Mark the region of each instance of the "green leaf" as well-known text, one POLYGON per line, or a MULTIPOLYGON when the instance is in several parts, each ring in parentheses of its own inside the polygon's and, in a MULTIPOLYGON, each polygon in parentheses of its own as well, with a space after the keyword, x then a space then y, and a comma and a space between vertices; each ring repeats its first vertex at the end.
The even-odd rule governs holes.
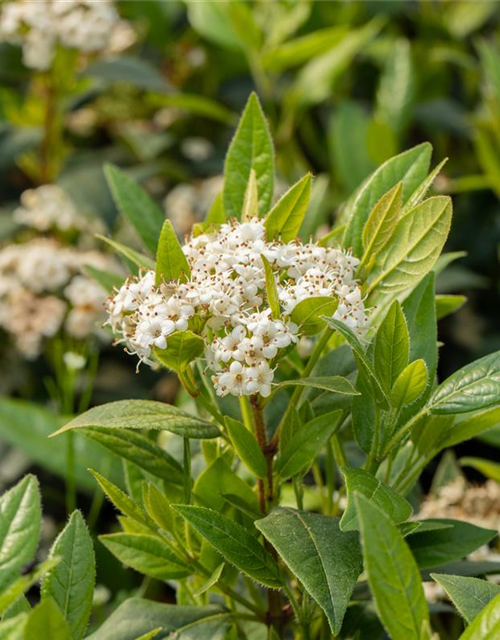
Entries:
POLYGON ((96 238, 101 240, 113 248, 118 253, 124 256, 128 260, 140 268, 146 268, 154 271, 156 267, 155 261, 129 247, 100 234, 96 234, 96 238))
POLYGON ((363 250, 364 262, 370 264, 385 245, 389 239, 400 217, 402 202, 402 182, 398 182, 394 187, 385 194, 382 197, 373 208, 363 228, 362 236, 363 250))
POLYGON ((249 485, 234 472, 223 457, 217 457, 213 463, 198 476, 194 486, 193 491, 197 501, 202 505, 221 512, 226 501, 225 496, 229 494, 236 495, 241 502, 249 506, 250 510, 258 510, 257 497, 249 485))
POLYGON ((204 353, 204 342, 202 338, 190 331, 183 331, 174 333, 167 338, 167 349, 162 349, 154 348, 155 355, 165 367, 178 372, 184 371, 193 361, 204 353))
POLYGON ((130 598, 120 605, 107 619, 97 631, 88 636, 86 640, 133 640, 157 627, 161 629, 158 640, 171 636, 179 640, 220 640, 225 637, 223 629, 228 627, 231 621, 230 615, 218 606, 181 606, 166 604, 138 598, 130 598), (211 635, 205 632, 210 631, 211 635))
POLYGON ((255 217, 258 217, 258 195, 256 173, 252 167, 250 174, 244 197, 243 207, 241 217, 241 221, 248 221, 255 217))
POLYGON ((335 312, 338 306, 338 299, 326 296, 318 296, 305 299, 299 302, 292 311, 291 318, 292 322, 296 323, 300 328, 301 333, 308 336, 319 333, 325 327, 325 322, 323 316, 332 316, 335 312))
POLYGON ((5 587, 24 565, 31 561, 37 549, 41 523, 41 508, 38 482, 35 476, 27 475, 16 485, 0 497, 0 588, 5 587))
POLYGON ((342 412, 338 410, 320 416, 303 425, 300 429, 290 440, 283 449, 277 462, 275 468, 277 473, 283 478, 289 478, 308 468, 330 438, 340 426, 339 422, 342 412))
POLYGON ((362 231, 369 214, 380 199, 399 182, 402 182, 402 198, 404 203, 425 178, 428 172, 432 148, 429 143, 423 143, 386 161, 364 182, 346 204, 344 214, 347 221, 347 227, 344 235, 343 246, 351 246, 355 255, 362 255, 362 231))
POLYGON ((400 303, 396 300, 391 306, 386 316, 380 326, 376 334, 374 352, 374 367, 376 376, 383 386, 386 392, 389 392, 400 374, 404 370, 408 363, 409 353, 409 335, 405 317, 401 308, 400 303))
POLYGON ((437 295, 435 300, 436 302, 436 311, 437 321, 447 316, 452 314, 462 307, 467 301, 467 297, 462 295, 437 295))
MULTIPOLYGON (((423 622, 429 622, 429 615, 421 581, 420 573, 411 552, 402 535, 384 512, 359 493, 355 498, 360 525, 365 570, 367 571, 369 583, 376 605, 378 614, 392 640, 423 640, 421 632, 423 622)), ((419 534, 414 534, 410 539, 419 534)))
POLYGON ((266 217, 264 224, 268 241, 276 240, 280 239, 284 243, 294 240, 298 235, 309 203, 311 192, 312 175, 308 173, 288 190, 278 201, 269 212, 266 217))
POLYGON ((11 619, 6 619, 4 618, 0 624, 0 640, 24 640, 24 632, 28 616, 28 612, 22 612, 11 619))
POLYGON ((18 578, 7 587, 3 589, 0 594, 0 615, 4 621, 7 617, 11 617, 11 611, 17 609, 17 605, 27 601, 22 597, 27 591, 39 581, 41 577, 45 575, 48 571, 56 566, 60 562, 60 558, 53 558, 42 563, 33 571, 18 578))
POLYGON ((154 255, 156 251, 158 240, 162 227, 164 216, 162 212, 143 189, 123 172, 115 166, 107 164, 104 169, 107 181, 117 207, 123 215, 125 215, 137 231, 145 245, 154 255))
POLYGON ((347 504, 340 523, 340 528, 344 531, 356 530, 360 528, 355 501, 356 494, 361 494, 382 510, 390 518, 393 523, 398 524, 407 520, 413 511, 409 502, 389 487, 385 485, 373 475, 365 470, 345 467, 340 470, 344 476, 347 490, 347 504))
POLYGON ((174 484, 182 485, 182 466, 174 458, 148 436, 129 430, 104 429, 104 428, 95 427, 84 431, 85 436, 103 446, 121 458, 126 460, 156 477, 174 484))
POLYGON ((58 640, 71 640, 71 632, 62 614, 52 599, 46 599, 31 611, 28 617, 24 634, 24 640, 39 640, 43 639, 58 640))
POLYGON ((418 186, 408 199, 403 209, 403 213, 405 213, 416 206, 423 200, 438 174, 446 163, 448 159, 446 158, 440 162, 418 186))
POLYGON ((250 471, 260 478, 265 478, 267 473, 267 467, 266 460, 253 434, 240 422, 226 415, 225 421, 229 437, 237 454, 250 471))
POLYGON ((250 177, 251 169, 255 171, 258 193, 259 215, 262 216, 268 211, 272 201, 274 184, 274 149, 268 125, 256 94, 252 93, 248 101, 227 154, 225 164, 225 179, 223 195, 224 209, 227 217, 240 219, 243 209, 246 188, 250 177))
POLYGON ((391 47, 390 53, 386 60, 385 68, 381 77, 377 95, 376 114, 384 120, 399 135, 403 132, 407 125, 410 117, 413 104, 415 84, 411 56, 411 50, 409 41, 400 37, 391 47))
POLYGON ((419 566, 425 568, 437 566, 463 558, 491 540, 497 535, 496 531, 478 527, 463 521, 448 519, 428 519, 432 522, 451 524, 449 528, 425 532, 416 531, 408 540, 414 556, 419 566))
POLYGON ((146 512, 159 528, 172 533, 174 528, 175 516, 166 497, 153 483, 147 482, 143 482, 142 499, 146 512))
POLYGON ((278 387, 282 388, 290 386, 300 386, 314 388, 341 394, 346 395, 359 395, 359 393, 347 378, 335 375, 334 376, 314 377, 303 378, 288 380, 279 383, 278 387))
POLYGON ((460 465, 473 468, 480 472, 488 478, 500 482, 500 464, 489 460, 471 457, 464 457, 459 460, 460 465))
POLYGON ((163 224, 158 242, 158 247, 156 255, 156 284, 157 286, 164 282, 183 280, 189 279, 190 273, 190 268, 171 222, 167 219, 163 224))
POLYGON ((176 505, 172 507, 194 528, 230 563, 238 569, 263 585, 273 588, 278 588, 282 586, 282 581, 277 563, 269 553, 245 527, 210 509, 202 507, 176 505))
POLYGON ((428 379, 427 368, 423 360, 419 359, 409 364, 399 375, 394 384, 390 393, 390 399, 391 403, 394 407, 401 408, 412 403, 422 395, 428 384, 428 379))
POLYGON ((224 210, 223 199, 223 193, 221 190, 215 197, 205 218, 204 222, 207 226, 221 224, 225 222, 226 218, 224 210))
POLYGON ((495 407, 482 412, 474 412, 471 414, 461 414, 453 421, 451 426, 443 435, 439 442, 439 447, 442 448, 452 447, 464 441, 483 434, 485 438, 490 434, 483 433, 490 430, 500 423, 500 407, 495 407))
POLYGON ((194 594, 195 597, 198 597, 216 585, 220 578, 222 574, 224 567, 226 566, 223 561, 219 566, 215 568, 215 569, 202 587, 197 591, 194 594))
POLYGON ((140 400, 120 400, 95 407, 85 412, 51 435, 57 435, 72 429, 84 427, 96 427, 138 429, 152 429, 165 430, 184 437, 200 439, 220 437, 220 431, 215 425, 199 418, 185 413, 174 406, 154 401, 140 400))
POLYGON ((367 295, 376 291, 379 297, 383 294, 392 296, 414 285, 433 268, 441 252, 448 235, 451 223, 452 213, 452 207, 450 198, 446 196, 437 196, 428 199, 406 213, 398 222, 390 238, 376 257, 367 281, 367 295))
POLYGON ((121 287, 124 279, 122 275, 96 268, 90 265, 84 265, 81 270, 86 274, 87 274, 97 282, 106 292, 111 293, 115 287, 117 288, 121 287))
POLYGON ((433 413, 444 414, 464 413, 494 406, 500 402, 500 352, 497 351, 473 362, 460 369, 440 385, 431 396, 429 403, 429 408, 433 413))
POLYGON ((488 603, 488 604, 471 623, 460 637, 459 640, 495 640, 499 637, 500 631, 500 594, 488 603))
POLYGON ((290 570, 302 584, 307 592, 325 612, 333 633, 338 634, 353 590, 362 568, 361 556, 357 533, 345 533, 340 530, 338 518, 328 517, 313 513, 307 513, 287 508, 276 508, 265 518, 254 523, 275 548, 290 570))
POLYGON ((61 561, 43 577, 41 591, 43 601, 49 598, 53 600, 63 615, 70 629, 72 640, 81 640, 86 630, 92 606, 95 578, 95 562, 92 539, 79 511, 75 511, 71 516, 68 523, 52 546, 49 558, 61 557, 61 561))
POLYGON ((269 306, 271 309, 273 318, 278 320, 281 316, 281 312, 279 298, 274 273, 272 268, 265 256, 261 254, 261 259, 264 266, 265 279, 266 285, 266 292, 269 306))
POLYGON ((161 628, 156 628, 151 631, 151 632, 144 634, 134 640, 151 640, 156 637, 157 637, 159 633, 161 630, 161 628))
POLYGON ((159 538, 152 535, 127 533, 117 533, 113 534, 102 535, 98 538, 106 548, 122 563, 145 575, 161 580, 180 579, 191 575, 192 571, 184 561, 171 551, 170 547, 159 538))
POLYGON ((438 584, 442 586, 453 603, 460 613, 469 624, 474 620, 490 601, 500 594, 500 586, 487 580, 475 578, 441 574, 431 574, 431 576, 438 584))

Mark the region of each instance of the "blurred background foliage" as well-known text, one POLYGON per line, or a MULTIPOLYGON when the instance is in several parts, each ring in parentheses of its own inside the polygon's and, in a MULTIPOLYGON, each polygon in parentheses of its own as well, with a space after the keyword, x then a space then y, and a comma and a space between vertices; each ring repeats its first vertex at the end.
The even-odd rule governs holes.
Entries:
MULTIPOLYGON (((11 217, 22 191, 50 180, 60 184, 74 199, 83 215, 96 216, 106 223, 106 234, 144 251, 139 239, 118 215, 101 168, 107 161, 118 165, 140 181, 163 207, 181 236, 205 215, 220 187, 224 156, 238 117, 252 89, 258 91, 276 143, 277 167, 283 188, 310 170, 315 176, 312 204, 306 222, 306 235, 327 232, 340 212, 344 201, 377 166, 392 156, 425 140, 434 146, 433 165, 449 158, 432 189, 454 196, 454 221, 447 252, 464 251, 437 279, 437 291, 467 296, 469 303, 441 321, 440 375, 447 376, 465 363, 500 348, 500 276, 498 268, 500 224, 500 5, 494 1, 405 1, 346 2, 301 0, 184 2, 173 0, 128 0, 117 5, 122 16, 132 24, 135 39, 124 52, 81 62, 62 57, 57 58, 51 77, 24 68, 19 47, 0 42, 0 238, 6 243, 18 230, 11 217), (58 105, 49 105, 48 92, 57 80, 58 105)), ((61 501, 53 474, 64 472, 64 453, 45 437, 53 428, 53 417, 44 410, 25 407, 29 415, 7 401, 0 405, 0 435, 19 449, 0 450, 0 484, 35 460, 48 481, 42 484, 61 501)), ((138 377, 119 349, 105 348, 94 385, 94 404, 124 397, 150 397, 171 401, 179 391, 174 377, 143 368, 138 377)), ((21 362, 2 340, 0 393, 45 403, 46 362, 21 362)), ((87 459, 96 455, 88 441, 79 442, 77 485, 88 490, 87 459)), ((494 430, 487 435, 490 443, 500 442, 494 430)), ((449 475, 451 466, 448 458, 441 472, 449 475)), ((484 453, 486 444, 478 443, 474 451, 484 453)))

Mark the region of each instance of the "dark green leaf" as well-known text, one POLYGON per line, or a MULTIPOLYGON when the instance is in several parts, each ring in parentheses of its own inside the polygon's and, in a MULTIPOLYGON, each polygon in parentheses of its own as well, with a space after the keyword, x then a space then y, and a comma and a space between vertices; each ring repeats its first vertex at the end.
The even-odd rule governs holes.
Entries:
POLYGON ((266 477, 267 471, 267 467, 266 460, 258 444, 254 435, 248 430, 244 424, 227 416, 226 421, 227 431, 236 452, 245 465, 258 477, 262 478, 266 477))

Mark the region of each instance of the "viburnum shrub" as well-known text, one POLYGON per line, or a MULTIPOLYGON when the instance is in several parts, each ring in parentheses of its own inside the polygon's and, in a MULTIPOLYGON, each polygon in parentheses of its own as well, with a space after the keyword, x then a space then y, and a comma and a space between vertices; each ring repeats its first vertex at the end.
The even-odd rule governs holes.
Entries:
MULTIPOLYGON (((419 474, 441 450, 482 433, 499 420, 500 366, 498 352, 471 363, 440 383, 436 379, 438 352, 436 318, 452 312, 462 299, 434 294, 434 278, 455 256, 441 253, 451 225, 452 207, 448 196, 426 196, 442 164, 429 173, 431 146, 423 143, 385 162, 346 202, 332 231, 317 239, 300 236, 311 193, 311 176, 305 176, 273 203, 274 153, 269 131, 256 95, 251 96, 226 157, 224 187, 204 220, 181 245, 172 228, 142 190, 115 167, 106 168, 114 198, 156 260, 113 241, 135 271, 110 294, 107 306, 109 327, 121 345, 141 364, 175 371, 184 389, 177 406, 146 400, 124 400, 93 408, 69 422, 60 432, 77 429, 121 457, 128 471, 126 492, 95 471, 96 480, 120 512, 121 532, 102 535, 99 540, 126 566, 175 587, 177 605, 164 605, 141 599, 128 600, 90 637, 94 640, 147 638, 268 639, 383 638, 384 630, 392 640, 436 639, 422 582, 435 580, 444 588, 468 624, 462 640, 495 638, 499 633, 500 588, 482 578, 499 567, 463 559, 495 538, 496 532, 461 521, 412 517, 419 474)), ((69 584, 69 604, 62 612, 68 623, 79 602, 69 584)), ((113 280, 100 273, 104 285, 113 280)))

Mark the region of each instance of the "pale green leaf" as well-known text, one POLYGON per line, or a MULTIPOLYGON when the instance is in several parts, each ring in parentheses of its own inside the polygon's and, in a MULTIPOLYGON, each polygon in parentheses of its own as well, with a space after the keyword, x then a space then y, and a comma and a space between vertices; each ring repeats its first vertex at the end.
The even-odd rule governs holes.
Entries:
POLYGON ((258 193, 259 215, 262 216, 268 211, 272 201, 274 185, 274 149, 268 125, 256 94, 252 93, 248 101, 227 154, 225 164, 225 179, 223 195, 224 208, 226 216, 230 218, 234 217, 240 219, 242 214, 246 188, 250 177, 251 169, 255 171, 258 193))
POLYGON ((154 260, 125 245, 100 234, 96 234, 96 237, 110 246, 118 253, 124 256, 128 260, 140 268, 146 268, 151 270, 155 269, 156 265, 154 260))
POLYGON ((401 408, 412 403, 420 397, 426 389, 428 382, 428 375, 425 363, 421 358, 409 364, 399 375, 394 384, 390 393, 390 399, 391 403, 394 407, 401 408))
POLYGON ((498 595, 481 611, 460 637, 459 640, 497 640, 500 633, 500 595, 498 595))
POLYGON ((207 508, 183 505, 177 505, 172 507, 196 530, 230 563, 238 569, 263 585, 273 588, 278 588, 282 585, 282 581, 277 563, 269 553, 246 528, 219 513, 207 508))
POLYGON ((113 292, 114 288, 118 288, 122 286, 124 279, 122 275, 96 268, 90 265, 84 265, 81 270, 86 274, 87 274, 99 284, 100 284, 105 291, 109 293, 113 292))
POLYGON ((448 159, 446 158, 437 165, 421 183, 417 186, 415 190, 408 199, 403 209, 404 213, 418 205, 423 200, 438 174, 446 163, 448 159))
POLYGON ((309 173, 296 183, 283 195, 268 213, 264 222, 268 241, 281 239, 280 240, 285 243, 293 240, 298 236, 307 208, 311 195, 311 191, 312 175, 309 173))
POLYGON ((60 557, 61 561, 44 576, 41 589, 42 595, 42 601, 51 598, 59 608, 69 626, 71 632, 72 640, 81 640, 86 630, 92 606, 96 570, 92 539, 84 521, 79 511, 75 511, 71 516, 68 523, 54 543, 50 552, 50 558, 60 557))
POLYGON ((205 583, 199 590, 194 593, 194 597, 198 597, 216 585, 220 578, 223 570, 225 566, 225 563, 222 563, 218 566, 217 566, 205 583))
POLYGON ((291 320, 299 326, 301 332, 305 335, 313 335, 319 333, 325 326, 324 316, 330 317, 334 314, 338 306, 338 301, 335 297, 322 296, 318 296, 305 299, 299 302, 292 311, 291 320))
POLYGON ((190 415, 171 405, 154 401, 138 400, 123 400, 105 404, 92 408, 74 419, 52 435, 56 435, 72 429, 84 427, 98 427, 136 429, 155 429, 169 431, 183 437, 202 439, 219 437, 220 433, 219 429, 213 424, 194 416, 190 415))
POLYGON ((360 525, 365 571, 366 569, 370 586, 376 605, 378 614, 392 640, 423 640, 421 632, 423 622, 429 622, 429 615, 418 568, 409 548, 396 526, 386 514, 362 495, 358 494, 355 498, 360 525))
POLYGON ((474 468, 488 478, 500 483, 500 463, 485 459, 472 457, 464 457, 459 460, 460 465, 462 466, 474 468))
POLYGON ((169 532, 173 532, 175 520, 175 515, 172 510, 168 499, 153 483, 147 482, 143 482, 142 495, 142 499, 146 512, 159 528, 169 532))
POLYGON ((250 174, 244 197, 243 207, 241 217, 241 221, 248 221, 255 217, 258 217, 258 194, 256 174, 255 170, 252 167, 250 174))
POLYGON ((58 640, 71 640, 71 632, 62 614, 52 599, 46 599, 31 611, 27 620, 24 632, 24 640, 39 640, 43 639, 58 640))
POLYGON ((163 224, 158 242, 158 246, 156 256, 156 285, 160 285, 163 282, 175 281, 188 279, 190 275, 190 268, 171 222, 167 219, 163 224))
POLYGON ((431 574, 431 576, 445 591, 455 606, 468 623, 471 623, 474 619, 486 606, 493 599, 500 594, 500 586, 496 584, 483 579, 476 578, 442 574, 431 574))
POLYGON ((462 295, 436 295, 436 311, 437 321, 449 315, 454 313, 464 305, 467 301, 467 297, 462 295))
POLYGON ((391 47, 390 53, 386 60, 385 68, 381 77, 376 99, 376 114, 386 122, 399 135, 406 129, 411 113, 415 92, 415 85, 410 44, 407 39, 399 38, 391 47))
POLYGON ((287 508, 279 508, 274 510, 265 518, 254 523, 278 552, 290 570, 302 584, 307 592, 318 604, 326 614, 333 633, 338 634, 353 590, 362 568, 361 555, 357 533, 345 533, 340 530, 338 518, 328 517, 313 513, 307 513, 287 508))
POLYGON ((344 476, 347 490, 347 504, 340 523, 340 528, 344 531, 356 530, 360 528, 355 501, 355 494, 361 494, 382 510, 396 525, 408 519, 412 512, 412 508, 408 501, 367 471, 348 467, 344 467, 340 470, 344 476))
POLYGON ((60 558, 52 558, 42 563, 33 571, 18 578, 7 587, 3 589, 0 594, 0 615, 4 621, 7 617, 11 617, 11 612, 15 611, 20 612, 17 608, 17 604, 25 603, 27 599, 23 599, 23 595, 43 577, 48 571, 52 569, 60 562, 60 558))
POLYGON ((258 477, 262 478, 266 477, 267 471, 267 466, 265 457, 260 448, 254 435, 248 430, 244 424, 228 416, 225 419, 227 431, 236 452, 248 469, 258 477))
POLYGON ((261 259, 264 266, 264 270, 266 286, 266 292, 269 306, 272 312, 272 316, 275 320, 281 318, 281 312, 278 292, 274 273, 272 268, 265 256, 261 254, 261 259))
POLYGON ((402 193, 402 182, 399 182, 381 198, 373 208, 363 228, 362 236, 363 250, 363 264, 370 264, 374 259, 376 254, 382 249, 389 239, 397 223, 401 213, 402 193))

